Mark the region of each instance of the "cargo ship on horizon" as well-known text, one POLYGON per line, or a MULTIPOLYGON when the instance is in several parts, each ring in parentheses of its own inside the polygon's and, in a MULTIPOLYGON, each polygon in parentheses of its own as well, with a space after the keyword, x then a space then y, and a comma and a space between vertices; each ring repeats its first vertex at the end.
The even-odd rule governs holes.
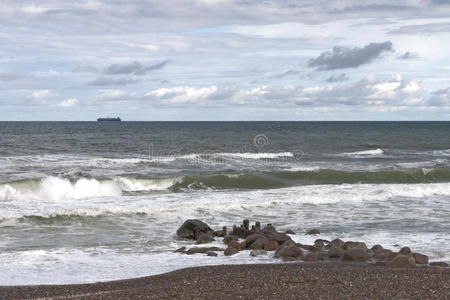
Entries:
POLYGON ((121 118, 119 117, 114 118, 108 117, 104 118, 99 118, 96 120, 100 122, 103 121, 116 121, 120 122, 121 120, 121 118))

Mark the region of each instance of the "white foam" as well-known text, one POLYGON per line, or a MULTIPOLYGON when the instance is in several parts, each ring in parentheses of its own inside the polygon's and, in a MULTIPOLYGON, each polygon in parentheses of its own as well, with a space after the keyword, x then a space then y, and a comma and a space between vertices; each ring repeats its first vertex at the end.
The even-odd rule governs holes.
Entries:
POLYGON ((337 155, 339 156, 358 157, 367 157, 383 155, 384 153, 385 152, 381 149, 375 149, 373 150, 368 150, 352 152, 347 152, 339 154, 337 155))

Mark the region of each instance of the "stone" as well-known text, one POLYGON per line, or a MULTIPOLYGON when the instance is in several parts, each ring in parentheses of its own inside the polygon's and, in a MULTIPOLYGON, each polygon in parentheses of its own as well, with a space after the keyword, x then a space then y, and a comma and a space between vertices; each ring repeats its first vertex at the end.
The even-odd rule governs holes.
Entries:
POLYGON ((405 255, 410 254, 412 253, 411 249, 408 247, 402 247, 399 252, 399 254, 405 255))
POLYGON ((200 233, 200 234, 198 237, 197 235, 196 244, 200 244, 209 243, 215 240, 214 239, 209 233, 200 233))
POLYGON ((428 264, 431 266, 446 267, 450 267, 448 266, 450 265, 444 262, 432 262, 428 264))
POLYGON ((267 239, 264 235, 260 234, 252 234, 250 235, 245 239, 246 247, 250 247, 249 246, 258 239, 264 239, 268 240, 267 239))
POLYGON ((351 248, 346 250, 345 249, 342 259, 343 261, 347 261, 364 262, 368 260, 369 257, 368 252, 360 248, 351 248))
POLYGON ((320 256, 319 253, 311 252, 309 253, 302 258, 303 261, 311 262, 312 261, 318 261, 320 260, 320 256))
POLYGON ((263 255, 267 255, 267 251, 260 249, 256 250, 252 250, 250 253, 250 256, 256 257, 257 256, 263 255))
POLYGON ((190 219, 188 220, 187 220, 180 226, 176 232, 177 236, 183 238, 195 239, 195 234, 198 233, 206 233, 214 231, 205 223, 197 219, 190 219))
POLYGON ((278 247, 279 245, 277 241, 266 241, 264 244, 263 249, 267 251, 275 251, 278 247))
POLYGON ((186 253, 186 247, 184 246, 174 251, 176 253, 186 253))
POLYGON ((235 240, 232 241, 228 243, 228 247, 232 247, 240 251, 245 249, 245 243, 241 243, 235 240))
POLYGON ((212 251, 209 251, 205 254, 208 256, 215 257, 219 255, 217 253, 212 251))
POLYGON ((265 236, 267 239, 271 241, 275 241, 280 245, 289 240, 292 240, 291 237, 286 234, 280 233, 276 233, 272 234, 266 234, 265 236))
POLYGON ((262 233, 267 234, 272 234, 277 233, 276 229, 275 228, 272 224, 267 224, 261 231, 262 233))
POLYGON ((344 244, 344 240, 343 242, 342 240, 337 238, 337 239, 332 240, 327 246, 330 247, 336 247, 343 248, 344 244))
POLYGON ((418 253, 412 253, 412 257, 413 257, 417 265, 418 264, 428 264, 428 262, 429 260, 427 255, 425 255, 418 253))
POLYGON ((224 237, 223 232, 223 230, 217 230, 215 231, 214 232, 214 236, 219 237, 224 237))
POLYGON ((370 250, 374 252, 378 252, 384 249, 381 245, 377 244, 378 245, 374 245, 373 248, 372 246, 370 250))
POLYGON ((249 248, 253 250, 259 250, 263 249, 264 245, 268 240, 264 238, 265 239, 262 238, 258 239, 254 242, 251 244, 249 248))
POLYGON ((202 253, 206 253, 210 251, 222 251, 224 250, 217 247, 193 247, 186 251, 186 254, 191 255, 191 254, 202 253))
POLYGON ((283 257, 282 260, 286 262, 298 261, 297 260, 299 259, 295 257, 283 257))
POLYGON ((316 229, 311 229, 313 230, 310 230, 305 234, 310 235, 316 235, 320 234, 320 231, 316 229))
POLYGON ((287 240, 289 241, 286 241, 278 247, 276 251, 275 250, 274 258, 278 258, 281 257, 278 253, 288 246, 293 245, 295 245, 295 242, 291 240, 287 240))
POLYGON ((316 243, 321 242, 325 244, 329 244, 330 242, 330 241, 323 239, 317 239, 313 242, 316 243))
POLYGON ((237 241, 238 239, 239 238, 235 235, 226 235, 223 240, 224 244, 228 244, 229 242, 233 240, 237 241))
POLYGON ((229 248, 225 249, 224 254, 226 256, 231 256, 236 254, 240 251, 233 247, 227 247, 229 248))
POLYGON ((297 234, 295 232, 289 229, 284 232, 286 234, 297 234))
POLYGON ((319 240, 316 240, 314 243, 314 248, 318 250, 322 249, 325 245, 325 243, 319 240))
POLYGON ((287 257, 298 258, 302 256, 303 255, 303 251, 296 245, 295 244, 291 244, 284 247, 283 247, 278 251, 277 256, 283 258, 283 259, 287 257))
POLYGON ((296 244, 296 245, 301 248, 309 251, 315 251, 318 250, 314 247, 316 246, 310 245, 306 245, 299 243, 296 244))
POLYGON ((406 255, 398 254, 391 262, 391 267, 394 268, 411 268, 415 267, 415 262, 414 258, 410 257, 406 255))
POLYGON ((333 246, 328 250, 327 255, 328 257, 333 258, 339 258, 343 256, 344 252, 344 250, 340 247, 333 246))
POLYGON ((390 250, 386 249, 382 249, 373 254, 373 257, 378 260, 390 260, 394 258, 397 254, 390 250))
POLYGON ((368 251, 368 249, 365 243, 361 242, 358 242, 348 241, 344 243, 344 247, 342 247, 346 250, 353 249, 361 249, 365 251, 368 251))

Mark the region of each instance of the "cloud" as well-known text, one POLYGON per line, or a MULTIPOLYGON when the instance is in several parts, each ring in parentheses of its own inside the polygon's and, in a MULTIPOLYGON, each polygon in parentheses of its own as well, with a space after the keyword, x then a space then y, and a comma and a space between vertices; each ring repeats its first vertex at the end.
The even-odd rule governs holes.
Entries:
POLYGON ((435 34, 443 32, 450 32, 450 22, 446 22, 444 23, 433 23, 416 25, 412 25, 402 26, 396 29, 392 30, 387 33, 391 34, 400 35, 423 34, 429 35, 430 34, 435 34))
POLYGON ((419 55, 416 53, 412 53, 414 52, 407 51, 402 54, 397 56, 397 59, 402 60, 406 60, 419 58, 419 55))
POLYGON ((0 81, 15 81, 23 78, 23 75, 17 73, 9 72, 0 72, 0 81))
POLYGON ((72 98, 65 100, 57 104, 58 107, 71 107, 75 105, 78 101, 76 98, 72 98))
POLYGON ((429 103, 430 105, 440 107, 450 107, 450 87, 447 88, 441 89, 440 89, 433 92, 430 98, 429 103))
POLYGON ((317 70, 329 70, 349 68, 356 68, 364 64, 369 63, 380 56, 384 51, 393 51, 392 44, 389 40, 382 43, 370 43, 362 48, 358 47, 351 48, 345 47, 335 46, 332 51, 328 51, 324 52, 318 57, 310 60, 308 64, 309 67, 316 67, 317 70))
POLYGON ((78 66, 73 69, 72 70, 73 73, 94 73, 98 72, 98 69, 92 66, 78 66))
POLYGON ((276 78, 280 79, 285 77, 288 76, 298 75, 300 72, 298 71, 292 70, 288 70, 280 74, 275 75, 274 78, 276 78))
POLYGON ((218 90, 216 86, 211 86, 203 88, 187 87, 183 87, 163 88, 155 90, 147 94, 147 96, 155 97, 167 103, 179 103, 177 104, 186 103, 195 103, 200 102, 207 99, 214 94, 218 90))
POLYGON ((338 75, 332 75, 325 80, 327 82, 332 83, 346 81, 350 78, 344 73, 342 73, 338 75))
POLYGON ((167 60, 151 65, 147 66, 142 65, 139 61, 134 61, 127 64, 113 64, 109 66, 104 70, 103 74, 114 75, 132 74, 137 75, 145 75, 147 72, 160 69, 164 67, 168 64, 167 60))
POLYGON ((125 78, 115 78, 109 77, 101 76, 88 83, 89 85, 98 86, 124 86, 130 84, 134 84, 139 82, 141 81, 137 79, 125 78))

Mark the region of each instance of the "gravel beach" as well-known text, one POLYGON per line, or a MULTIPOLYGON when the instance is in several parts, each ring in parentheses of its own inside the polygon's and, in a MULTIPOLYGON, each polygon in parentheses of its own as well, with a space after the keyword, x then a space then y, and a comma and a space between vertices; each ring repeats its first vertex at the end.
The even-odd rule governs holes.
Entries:
POLYGON ((0 299, 28 299, 41 298, 64 299, 134 299, 138 298, 151 299, 450 299, 450 268, 431 267, 404 269, 393 269, 385 267, 349 264, 292 263, 288 264, 242 265, 226 265, 183 269, 165 274, 141 278, 92 284, 43 286, 22 286, 0 287, 0 299))

